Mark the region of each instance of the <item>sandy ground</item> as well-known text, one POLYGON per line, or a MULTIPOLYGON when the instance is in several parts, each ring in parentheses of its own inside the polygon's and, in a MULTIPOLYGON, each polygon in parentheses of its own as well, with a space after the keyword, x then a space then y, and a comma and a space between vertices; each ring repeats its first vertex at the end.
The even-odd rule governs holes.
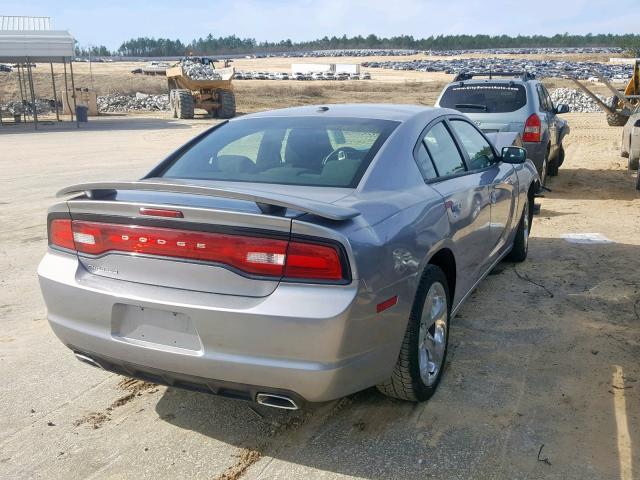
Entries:
POLYGON ((534 219, 529 258, 523 265, 501 264, 477 289, 452 324, 450 357, 440 390, 429 402, 417 405, 388 399, 373 389, 336 401, 288 414, 215 397, 125 380, 77 362, 49 330, 34 271, 46 248, 45 212, 58 188, 85 180, 137 178, 170 151, 208 126, 212 121, 174 121, 164 118, 117 117, 94 120, 77 131, 64 127, 0 131, 0 203, 4 210, 0 242, 0 317, 3 322, 0 347, 0 478, 101 478, 304 479, 312 478, 423 479, 580 479, 631 480, 640 476, 640 243, 640 195, 618 152, 620 129, 607 127, 602 114, 569 114, 572 132, 567 141, 567 159, 558 176, 549 181, 552 192, 540 200, 541 214, 534 219), (566 233, 600 233, 614 242, 600 245, 575 245, 561 238, 566 233))

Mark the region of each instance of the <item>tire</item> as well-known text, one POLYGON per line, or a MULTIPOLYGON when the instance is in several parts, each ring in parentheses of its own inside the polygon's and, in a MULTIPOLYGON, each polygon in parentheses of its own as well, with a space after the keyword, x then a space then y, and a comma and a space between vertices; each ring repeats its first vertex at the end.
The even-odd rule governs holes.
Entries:
POLYGON ((628 163, 628 169, 631 170, 636 170, 639 168, 640 158, 640 148, 635 148, 631 147, 629 150, 628 163))
POLYGON ((178 115, 176 101, 176 97, 175 90, 171 90, 169 93, 169 105, 172 113, 172 117, 174 118, 178 118, 178 115))
POLYGON ((236 105, 235 96, 232 91, 224 90, 219 90, 218 95, 220 106, 217 111, 217 117, 224 119, 233 118, 236 113, 236 105))
POLYGON ((189 90, 178 89, 180 90, 175 90, 175 94, 176 110, 177 118, 184 119, 194 119, 194 99, 189 90))
POLYGON ((557 176, 559 172, 559 168, 564 161, 565 153, 562 144, 559 148, 556 158, 548 164, 547 175, 553 177, 557 176))
MULTIPOLYGON (((607 113, 606 118, 607 118, 607 122, 609 126, 624 126, 628 120, 629 116, 616 111, 615 113, 611 114, 607 113)), ((618 98, 614 96, 609 104, 610 107, 614 109, 617 108, 619 102, 618 98)))
POLYGON ((636 190, 640 191, 640 167, 637 172, 636 183, 636 190))
POLYGON ((526 260, 528 253, 529 236, 532 216, 530 213, 530 198, 528 198, 523 211, 518 227, 512 249, 507 258, 508 261, 520 263, 526 260))
POLYGON ((428 400, 435 392, 442 377, 446 360, 449 333, 450 297, 446 276, 438 266, 428 265, 424 272, 418 288, 399 355, 391 377, 377 386, 378 390, 388 396, 403 400, 416 402, 428 400), (428 348, 419 348, 421 341, 423 346, 430 345, 433 352, 431 357, 428 348), (428 301, 430 305, 429 310, 424 309, 428 301), (426 323, 432 323, 430 327, 426 323))
POLYGON ((541 170, 539 173, 540 177, 540 184, 541 186, 545 186, 546 182, 546 178, 548 174, 549 162, 549 158, 550 148, 548 147, 546 151, 546 153, 542 163, 541 170))

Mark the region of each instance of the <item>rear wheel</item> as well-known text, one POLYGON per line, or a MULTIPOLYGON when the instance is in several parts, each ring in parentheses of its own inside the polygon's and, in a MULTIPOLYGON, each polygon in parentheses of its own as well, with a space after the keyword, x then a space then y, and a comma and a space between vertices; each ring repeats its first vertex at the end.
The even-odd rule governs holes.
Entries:
MULTIPOLYGON (((618 112, 612 113, 614 114, 607 113, 606 118, 607 116, 607 122, 609 126, 624 126, 628 120, 630 116, 618 112)), ((609 103, 609 105, 612 109, 616 109, 618 106, 619 100, 615 95, 609 103)))
POLYGON ((541 169, 539 173, 540 177, 540 185, 545 187, 547 174, 548 173, 549 159, 550 148, 548 146, 544 157, 542 162, 541 169))
POLYGON ((637 172, 636 183, 636 190, 640 191, 640 167, 637 172))
POLYGON ((217 117, 225 119, 234 117, 236 113, 236 105, 235 96, 232 91, 224 90, 219 90, 218 95, 220 106, 217 111, 217 117))
POLYGON ((530 206, 530 199, 527 199, 523 211, 515 237, 513 247, 507 258, 509 261, 516 262, 522 262, 527 258, 530 228, 531 223, 530 206))
POLYGON ((181 90, 175 90, 175 102, 176 106, 175 109, 177 118, 186 119, 190 119, 194 118, 194 99, 189 90, 179 89, 181 90))
POLYGON ((412 401, 425 401, 434 394, 441 379, 446 359, 449 328, 449 292, 445 274, 438 266, 427 265, 418 289, 397 362, 390 379, 376 387, 386 395, 403 400, 412 401))
POLYGON ((550 176, 557 176, 559 172, 559 167, 564 162, 564 158, 565 154, 564 149, 562 145, 560 145, 557 156, 554 160, 549 163, 547 173, 550 176))

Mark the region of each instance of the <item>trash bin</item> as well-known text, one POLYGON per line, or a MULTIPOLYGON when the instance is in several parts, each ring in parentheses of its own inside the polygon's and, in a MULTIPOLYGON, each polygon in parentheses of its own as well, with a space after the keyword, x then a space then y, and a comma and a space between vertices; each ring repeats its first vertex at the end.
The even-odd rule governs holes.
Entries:
POLYGON ((78 105, 76 107, 76 114, 78 122, 88 122, 88 106, 78 105))

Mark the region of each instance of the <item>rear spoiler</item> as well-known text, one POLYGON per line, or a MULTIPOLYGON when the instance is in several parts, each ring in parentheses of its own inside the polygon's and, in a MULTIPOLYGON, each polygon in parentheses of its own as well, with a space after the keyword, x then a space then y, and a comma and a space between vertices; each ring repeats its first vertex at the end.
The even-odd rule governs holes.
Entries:
POLYGON ((231 199, 250 201, 255 202, 263 213, 274 213, 279 209, 293 209, 331 220, 341 221, 348 220, 360 215, 360 212, 352 208, 339 206, 324 202, 293 196, 271 193, 188 184, 144 181, 131 181, 129 182, 98 182, 79 184, 67 187, 57 192, 56 196, 61 197, 73 194, 85 193, 89 198, 96 198, 113 193, 118 190, 130 190, 163 192, 220 197, 231 199))

